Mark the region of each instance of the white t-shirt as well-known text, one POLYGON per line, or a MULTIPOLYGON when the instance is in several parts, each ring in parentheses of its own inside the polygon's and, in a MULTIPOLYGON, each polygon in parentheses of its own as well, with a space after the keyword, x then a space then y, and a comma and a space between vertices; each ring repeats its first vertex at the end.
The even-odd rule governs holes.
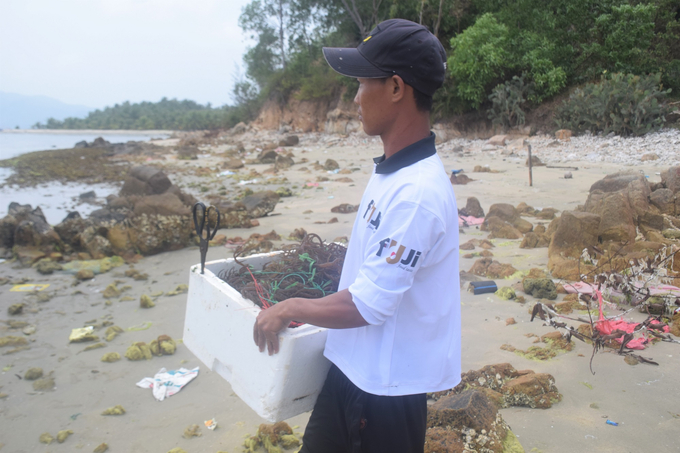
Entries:
POLYGON ((370 325, 358 328, 329 330, 324 354, 359 388, 371 394, 395 396, 431 392, 452 388, 460 382, 461 326, 460 312, 458 214, 452 186, 434 147, 434 133, 426 138, 405 148, 387 159, 376 159, 377 165, 364 193, 354 225, 338 289, 348 288, 359 312, 370 325))

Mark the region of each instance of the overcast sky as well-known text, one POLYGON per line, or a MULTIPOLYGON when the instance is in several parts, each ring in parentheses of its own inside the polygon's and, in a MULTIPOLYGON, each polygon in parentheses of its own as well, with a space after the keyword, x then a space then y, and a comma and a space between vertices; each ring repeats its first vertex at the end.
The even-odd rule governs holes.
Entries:
POLYGON ((0 91, 31 95, 46 95, 67 103, 99 108, 123 102, 158 101, 163 97, 194 100, 202 104, 210 102, 217 107, 231 102, 230 96, 237 64, 243 69, 242 57, 248 44, 237 23, 242 8, 250 0, 1 0, 0 5, 0 91))

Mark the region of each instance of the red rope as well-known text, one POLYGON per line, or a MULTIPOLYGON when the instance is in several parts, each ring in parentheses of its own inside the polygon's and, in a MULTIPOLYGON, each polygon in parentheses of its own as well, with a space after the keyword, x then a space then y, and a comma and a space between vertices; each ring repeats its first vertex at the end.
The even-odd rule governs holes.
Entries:
MULTIPOLYGON (((263 310, 267 309, 274 305, 268 301, 263 297, 264 293, 264 290, 248 267, 246 267, 251 276, 253 280, 258 297, 261 302, 263 310)), ((288 327, 298 327, 304 324, 296 321, 291 321, 288 327)))

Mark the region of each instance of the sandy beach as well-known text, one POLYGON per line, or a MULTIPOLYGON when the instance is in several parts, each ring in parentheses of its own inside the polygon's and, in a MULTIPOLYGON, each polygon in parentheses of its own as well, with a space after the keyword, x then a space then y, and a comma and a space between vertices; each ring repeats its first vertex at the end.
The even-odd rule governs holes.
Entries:
MULTIPOLYGON (((143 258, 135 264, 125 264, 77 285, 73 276, 60 271, 48 276, 10 261, 0 262, 0 278, 6 279, 0 290, 0 336, 15 335, 27 338, 29 347, 8 354, 12 347, 0 348, 0 411, 0 452, 89 452, 103 442, 108 443, 110 452, 165 452, 179 446, 188 452, 241 452, 244 437, 255 433, 262 420, 233 393, 229 384, 198 361, 180 342, 174 355, 139 361, 100 362, 103 353, 123 353, 135 341, 150 342, 163 334, 182 339, 187 294, 157 296, 155 308, 141 309, 138 301, 143 294, 166 293, 187 282, 190 266, 199 262, 199 248, 195 246, 143 258), (199 376, 177 394, 159 403, 149 390, 134 385, 144 377, 151 377, 161 369, 193 368, 199 366, 199 376), (109 321, 125 330, 103 348, 82 352, 89 343, 69 343, 70 332, 91 322, 109 321), (40 367, 55 380, 54 390, 37 392, 23 376, 31 367, 40 367), (201 428, 201 436, 186 440, 182 435, 186 427, 215 418, 219 427, 213 431, 201 428), (70 429, 74 433, 63 443, 41 444, 38 436, 70 429), (111 283, 129 287, 120 298, 106 299, 101 293, 111 283), (35 333, 27 335, 5 323, 10 320, 35 325, 35 333), (17 284, 49 284, 40 292, 11 291, 17 284), (121 404, 127 412, 121 416, 102 416, 102 410, 121 404), (148 280, 138 281, 124 275, 131 267, 148 274, 148 280), (6 308, 22 301, 25 306, 22 314, 10 316, 6 308)), ((463 370, 475 370, 491 364, 509 362, 518 370, 528 369, 553 375, 563 400, 549 409, 509 408, 500 411, 527 452, 680 452, 680 398, 676 379, 680 374, 680 344, 659 342, 639 353, 660 364, 629 366, 616 352, 599 352, 593 360, 593 375, 588 367, 593 347, 575 339, 575 349, 548 361, 529 360, 500 347, 506 343, 523 350, 533 345, 529 334, 542 335, 555 330, 538 319, 530 322, 531 295, 524 304, 489 294, 473 295, 462 288, 463 370), (505 325, 512 316, 517 324, 505 325)), ((280 186, 289 187, 295 195, 281 199, 273 213, 258 219, 260 225, 249 229, 223 229, 218 232, 233 237, 275 231, 285 237, 299 227, 330 241, 350 234, 355 214, 332 214, 331 208, 342 203, 358 204, 373 167, 372 158, 383 154, 379 140, 356 134, 347 137, 300 133, 300 143, 291 148, 296 164, 274 175, 288 182, 268 186, 264 175, 257 183, 245 184, 245 179, 222 174, 223 152, 233 144, 201 145, 199 159, 181 161, 170 151, 178 139, 157 142, 170 150, 144 159, 144 164, 162 166, 172 182, 203 201, 223 187, 231 196, 246 187, 276 190, 280 186), (322 165, 328 159, 335 159, 347 175, 313 169, 316 161, 322 165), (199 167, 211 171, 209 176, 200 176, 199 167), (304 188, 307 182, 318 183, 318 187, 304 188)), ((549 137, 524 137, 547 166, 534 167, 531 187, 524 148, 512 154, 496 150, 482 150, 483 141, 450 140, 437 147, 447 171, 462 169, 474 182, 454 186, 459 209, 465 206, 468 197, 476 197, 485 211, 494 203, 528 204, 536 208, 573 209, 585 202, 591 185, 608 174, 633 168, 657 183, 660 171, 668 168, 668 160, 636 162, 635 166, 586 158, 598 149, 587 149, 567 162, 555 159, 549 137), (487 166, 496 172, 474 173, 474 166, 487 166)), ((547 270, 548 248, 521 249, 519 240, 494 239, 493 258, 521 270, 536 268, 547 270)), ((486 238, 489 234, 474 227, 462 228, 460 242, 486 238)), ((207 260, 232 257, 233 247, 210 247, 207 260)), ((249 163, 237 173, 245 176, 252 170, 263 176, 270 165, 249 163)), ((286 420, 297 432, 303 433, 308 413, 286 420)), ((263 132, 245 148, 253 150, 275 133, 263 132)), ((460 270, 468 271, 477 259, 461 257, 460 270)), ((513 285, 519 279, 497 279, 498 287, 513 285)), ((646 316, 633 310, 627 317, 640 323, 646 316)), ((531 217, 523 217, 535 225, 550 223, 531 217)), ((258 353, 251 341, 242 345, 258 353)))

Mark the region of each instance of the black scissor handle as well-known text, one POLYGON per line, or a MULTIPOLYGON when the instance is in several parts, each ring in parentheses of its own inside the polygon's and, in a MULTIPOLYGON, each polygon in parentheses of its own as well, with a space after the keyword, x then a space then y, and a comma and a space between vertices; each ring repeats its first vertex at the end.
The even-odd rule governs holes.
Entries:
POLYGON ((206 221, 206 207, 202 202, 198 202, 194 204, 192 209, 194 225, 195 225, 195 230, 198 236, 201 238, 203 237, 202 234, 206 221), (200 215, 199 211, 200 209, 200 215))
POLYGON ((199 237, 203 239, 203 231, 206 230, 206 240, 211 241, 214 237, 219 228, 221 216, 219 210, 213 206, 206 207, 202 202, 196 202, 193 207, 193 218, 196 232, 199 237), (217 222, 214 229, 210 229, 210 214, 213 210, 217 216, 217 222))
POLYGON ((212 240, 216 233, 219 228, 220 222, 220 213, 218 209, 213 206, 209 206, 206 213, 205 218, 207 237, 208 240, 212 240), (217 221, 214 228, 211 233, 210 222, 210 214, 211 210, 215 212, 217 216, 217 221))

